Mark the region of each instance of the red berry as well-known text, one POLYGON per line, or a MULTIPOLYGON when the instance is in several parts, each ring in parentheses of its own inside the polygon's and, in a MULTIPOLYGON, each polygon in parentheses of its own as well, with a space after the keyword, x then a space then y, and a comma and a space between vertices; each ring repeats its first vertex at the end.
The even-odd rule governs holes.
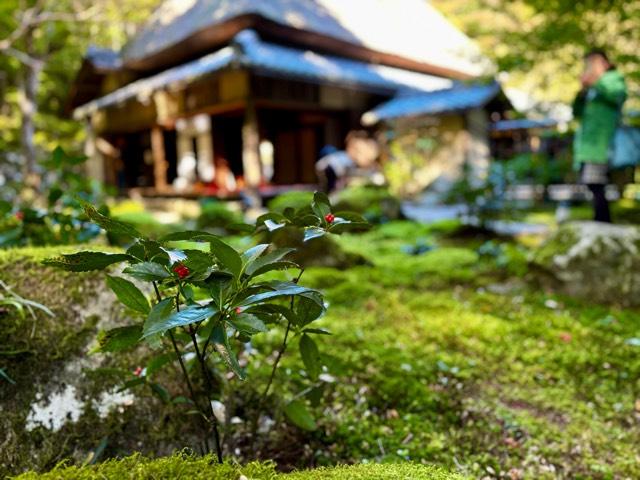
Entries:
POLYGON ((143 370, 142 367, 138 366, 134 371, 133 374, 138 377, 142 375, 143 370))
POLYGON ((325 218, 326 222, 330 224, 334 222, 335 218, 335 215, 331 214, 333 213, 329 213, 325 215, 325 218))
POLYGON ((242 308, 240 307, 236 307, 235 311, 238 315, 242 313, 242 308))
POLYGON ((182 264, 177 264, 177 265, 173 267, 173 271, 177 274, 180 279, 183 279, 187 277, 190 273, 190 272, 189 268, 182 264))
POLYGON ((23 220, 24 218, 24 212, 21 211, 17 211, 15 214, 15 218, 19 220, 23 220))

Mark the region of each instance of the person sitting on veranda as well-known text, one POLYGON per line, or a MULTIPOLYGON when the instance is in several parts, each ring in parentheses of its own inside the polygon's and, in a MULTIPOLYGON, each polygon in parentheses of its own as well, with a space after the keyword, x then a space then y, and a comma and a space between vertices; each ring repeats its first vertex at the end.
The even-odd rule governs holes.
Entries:
POLYGON ((609 205, 605 195, 605 188, 608 182, 608 172, 609 152, 627 92, 624 78, 611 62, 605 52, 595 48, 585 55, 585 68, 581 80, 582 88, 573 103, 573 113, 580 123, 574 139, 574 166, 579 172, 580 182, 587 185, 593 196, 594 221, 611 223, 609 205))

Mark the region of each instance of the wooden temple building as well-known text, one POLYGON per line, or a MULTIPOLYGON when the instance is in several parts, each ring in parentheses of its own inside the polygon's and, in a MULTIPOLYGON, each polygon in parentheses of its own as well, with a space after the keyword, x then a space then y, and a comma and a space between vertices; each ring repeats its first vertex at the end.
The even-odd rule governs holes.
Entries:
POLYGON ((267 192, 286 186, 315 184, 315 163, 324 144, 342 148, 349 131, 376 128, 393 118, 412 115, 412 98, 429 104, 428 114, 458 116, 452 127, 464 132, 472 117, 484 127, 491 112, 486 109, 499 90, 493 85, 473 84, 483 73, 487 63, 473 43, 424 0, 167 0, 158 8, 141 30, 121 52, 90 48, 71 88, 69 107, 75 118, 85 122, 88 130, 89 175, 124 189, 137 188, 149 195, 228 195, 246 188, 267 192))

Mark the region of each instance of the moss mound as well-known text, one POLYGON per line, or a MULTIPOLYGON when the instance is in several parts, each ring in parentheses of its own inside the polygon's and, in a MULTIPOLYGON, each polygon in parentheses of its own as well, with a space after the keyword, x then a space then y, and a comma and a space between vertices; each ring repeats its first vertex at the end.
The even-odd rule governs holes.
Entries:
POLYGON ((309 267, 313 266, 339 268, 343 269, 359 265, 367 264, 366 259, 358 253, 344 250, 334 239, 328 236, 313 239, 306 242, 303 241, 303 233, 297 229, 286 227, 278 230, 272 233, 272 241, 278 246, 286 246, 295 248, 296 250, 292 257, 295 262, 305 267, 309 267))
POLYGON ((401 210, 401 204, 398 198, 394 197, 385 187, 369 186, 358 186, 356 187, 350 187, 338 192, 333 202, 335 211, 351 211, 361 214, 371 222, 376 223, 383 223, 388 221, 400 219, 402 217, 401 210))
POLYGON ((58 467, 47 473, 39 474, 31 472, 18 476, 15 480, 98 480, 109 479, 154 480, 186 478, 194 480, 236 480, 240 478, 254 480, 314 480, 318 479, 329 480, 356 479, 377 480, 463 480, 462 476, 434 467, 412 464, 376 464, 334 467, 295 472, 287 474, 276 473, 274 464, 270 462, 259 463, 255 462, 243 466, 231 463, 215 464, 212 457, 194 457, 178 455, 154 460, 149 460, 139 455, 135 455, 121 460, 113 460, 93 466, 77 467, 58 467))
POLYGON ((267 205, 269 210, 282 213, 287 208, 292 208, 296 210, 309 205, 313 200, 314 192, 306 191, 289 191, 279 195, 270 200, 267 205))

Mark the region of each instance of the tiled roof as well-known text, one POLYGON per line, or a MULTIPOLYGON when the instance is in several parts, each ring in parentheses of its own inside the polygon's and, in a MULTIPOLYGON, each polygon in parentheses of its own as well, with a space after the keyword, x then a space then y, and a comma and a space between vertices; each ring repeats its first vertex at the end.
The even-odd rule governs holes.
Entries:
POLYGON ((451 80, 401 69, 378 65, 286 47, 261 41, 254 31, 246 30, 236 36, 232 45, 194 61, 169 69, 154 76, 136 81, 76 109, 75 116, 79 118, 91 112, 135 98, 139 101, 146 101, 154 91, 175 88, 185 85, 207 74, 233 67, 243 67, 266 75, 300 79, 312 82, 350 87, 392 95, 400 92, 413 93, 443 89, 454 85, 451 80))
POLYGON ((478 47, 463 33, 455 27, 426 0, 165 0, 154 13, 138 35, 124 48, 123 55, 125 62, 143 59, 179 44, 197 33, 242 16, 255 15, 283 26, 322 35, 380 52, 395 55, 412 60, 458 71, 473 76, 480 74, 487 65, 488 60, 481 53, 478 47))
POLYGON ((102 70, 115 70, 121 67, 122 61, 118 52, 109 49, 91 46, 87 49, 86 58, 95 68, 102 70))
POLYGON ((467 110, 484 106, 490 101, 497 96, 500 91, 500 87, 496 82, 488 84, 455 85, 451 87, 425 93, 409 94, 403 93, 364 114, 362 120, 364 125, 373 125, 386 120, 391 120, 402 117, 410 117, 443 114, 444 113, 467 110))
POLYGON ((495 131, 524 130, 536 128, 548 128, 556 126, 558 122, 552 119, 533 120, 531 119, 516 119, 512 120, 503 120, 492 123, 491 129, 495 131))

